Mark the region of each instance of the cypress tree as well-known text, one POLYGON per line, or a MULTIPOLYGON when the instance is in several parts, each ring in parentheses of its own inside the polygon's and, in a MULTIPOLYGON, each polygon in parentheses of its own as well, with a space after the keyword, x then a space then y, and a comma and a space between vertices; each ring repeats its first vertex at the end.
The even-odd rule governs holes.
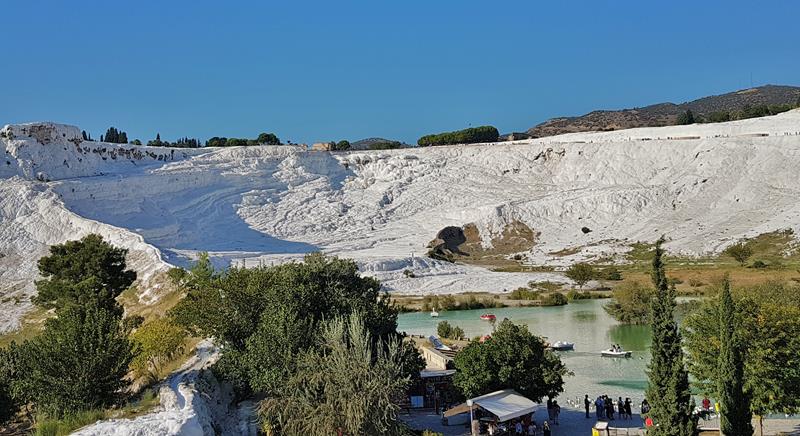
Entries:
POLYGON ((744 361, 741 343, 736 332, 735 309, 730 290, 730 282, 726 276, 723 286, 720 304, 720 353, 718 359, 718 395, 720 403, 720 431, 727 436, 753 436, 752 417, 749 397, 744 392, 744 361))
POLYGON ((691 415, 694 407, 689 387, 688 374, 685 366, 680 334, 677 323, 674 318, 675 302, 675 288, 669 284, 665 273, 663 258, 664 251, 661 247, 664 241, 663 235, 656 243, 654 257, 652 264, 652 278, 657 294, 652 304, 652 342, 651 349, 652 357, 648 369, 649 384, 646 395, 651 407, 650 415, 656 425, 647 433, 654 436, 690 436, 694 434, 696 423, 691 415))

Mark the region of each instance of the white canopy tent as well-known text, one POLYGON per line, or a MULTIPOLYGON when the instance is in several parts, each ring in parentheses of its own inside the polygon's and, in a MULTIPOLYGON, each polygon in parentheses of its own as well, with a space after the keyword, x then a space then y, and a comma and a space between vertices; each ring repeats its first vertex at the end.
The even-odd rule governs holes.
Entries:
POLYGON ((471 410, 476 405, 484 409, 498 417, 498 421, 503 422, 531 413, 536 409, 537 404, 512 389, 506 389, 467 400, 467 405, 471 410))

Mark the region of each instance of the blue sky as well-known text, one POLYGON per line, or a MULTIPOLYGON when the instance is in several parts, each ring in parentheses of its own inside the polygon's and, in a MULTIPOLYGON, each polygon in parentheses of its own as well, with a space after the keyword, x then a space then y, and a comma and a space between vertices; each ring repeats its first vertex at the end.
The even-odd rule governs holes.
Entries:
POLYGON ((630 107, 665 101, 679 102, 747 87, 766 83, 800 85, 800 1, 665 1, 411 1, 263 1, 259 2, 163 1, 55 1, 17 0, 4 2, 0 31, 0 123, 50 120, 78 125, 98 137, 111 124, 128 132, 130 138, 150 139, 159 131, 162 138, 226 136, 253 137, 262 131, 275 132, 281 138, 301 142, 381 136, 413 142, 422 134, 484 124, 496 125, 501 132, 522 131, 550 117, 581 114, 595 109, 630 107))

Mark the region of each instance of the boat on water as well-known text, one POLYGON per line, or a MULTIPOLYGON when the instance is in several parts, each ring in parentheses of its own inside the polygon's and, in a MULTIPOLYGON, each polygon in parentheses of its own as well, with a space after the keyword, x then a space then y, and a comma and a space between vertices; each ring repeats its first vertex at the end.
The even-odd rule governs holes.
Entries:
POLYGON ((601 351, 601 355, 604 357, 621 358, 627 358, 631 357, 632 352, 619 349, 611 348, 606 350, 601 351))
POLYGON ((486 314, 482 314, 480 317, 481 320, 488 321, 494 321, 496 320, 496 316, 493 314, 488 313, 486 314))
POLYGON ((439 313, 435 310, 433 310, 430 312, 430 316, 433 317, 439 317, 439 313))
POLYGON ((574 350, 574 343, 563 341, 557 341, 550 345, 551 349, 559 351, 563 351, 574 350))

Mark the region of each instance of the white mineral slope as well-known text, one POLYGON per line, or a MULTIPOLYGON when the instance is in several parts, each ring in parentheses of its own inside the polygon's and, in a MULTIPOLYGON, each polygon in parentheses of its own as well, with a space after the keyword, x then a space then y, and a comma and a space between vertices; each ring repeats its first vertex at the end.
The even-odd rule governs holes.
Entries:
POLYGON ((558 275, 493 273, 482 268, 438 262, 422 257, 427 243, 445 226, 476 223, 486 246, 509 222, 523 222, 539 234, 534 248, 522 254, 529 263, 565 265, 575 261, 624 253, 634 241, 651 241, 666 233, 670 251, 699 255, 718 251, 737 239, 780 229, 800 227, 800 180, 800 110, 775 116, 726 123, 573 134, 511 143, 375 151, 313 152, 290 146, 245 147, 191 150, 138 147, 77 141, 78 128, 49 124, 7 126, 0 137, 8 161, 0 163, 0 188, 19 199, 1 199, 0 250, 6 270, 13 269, 15 284, 35 276, 34 261, 48 245, 75 237, 63 217, 141 238, 142 244, 155 249, 152 261, 156 264, 159 253, 169 263, 183 265, 200 251, 208 251, 219 266, 245 263, 249 266, 293 260, 314 249, 356 259, 364 273, 379 277, 390 292, 415 293, 511 290, 532 280, 559 280, 558 275), (550 253, 576 247, 578 253, 560 257, 550 253), (21 216, 16 212, 27 208, 37 212, 21 216), (405 277, 407 268, 418 278, 405 277))
POLYGON ((131 419, 114 419, 97 422, 72 434, 79 436, 174 436, 181 435, 185 436, 222 435, 257 435, 257 429, 250 415, 243 412, 233 404, 233 394, 229 386, 221 385, 207 369, 219 356, 218 350, 210 341, 206 340, 197 345, 196 354, 171 376, 166 381, 160 389, 160 405, 156 411, 131 419))

